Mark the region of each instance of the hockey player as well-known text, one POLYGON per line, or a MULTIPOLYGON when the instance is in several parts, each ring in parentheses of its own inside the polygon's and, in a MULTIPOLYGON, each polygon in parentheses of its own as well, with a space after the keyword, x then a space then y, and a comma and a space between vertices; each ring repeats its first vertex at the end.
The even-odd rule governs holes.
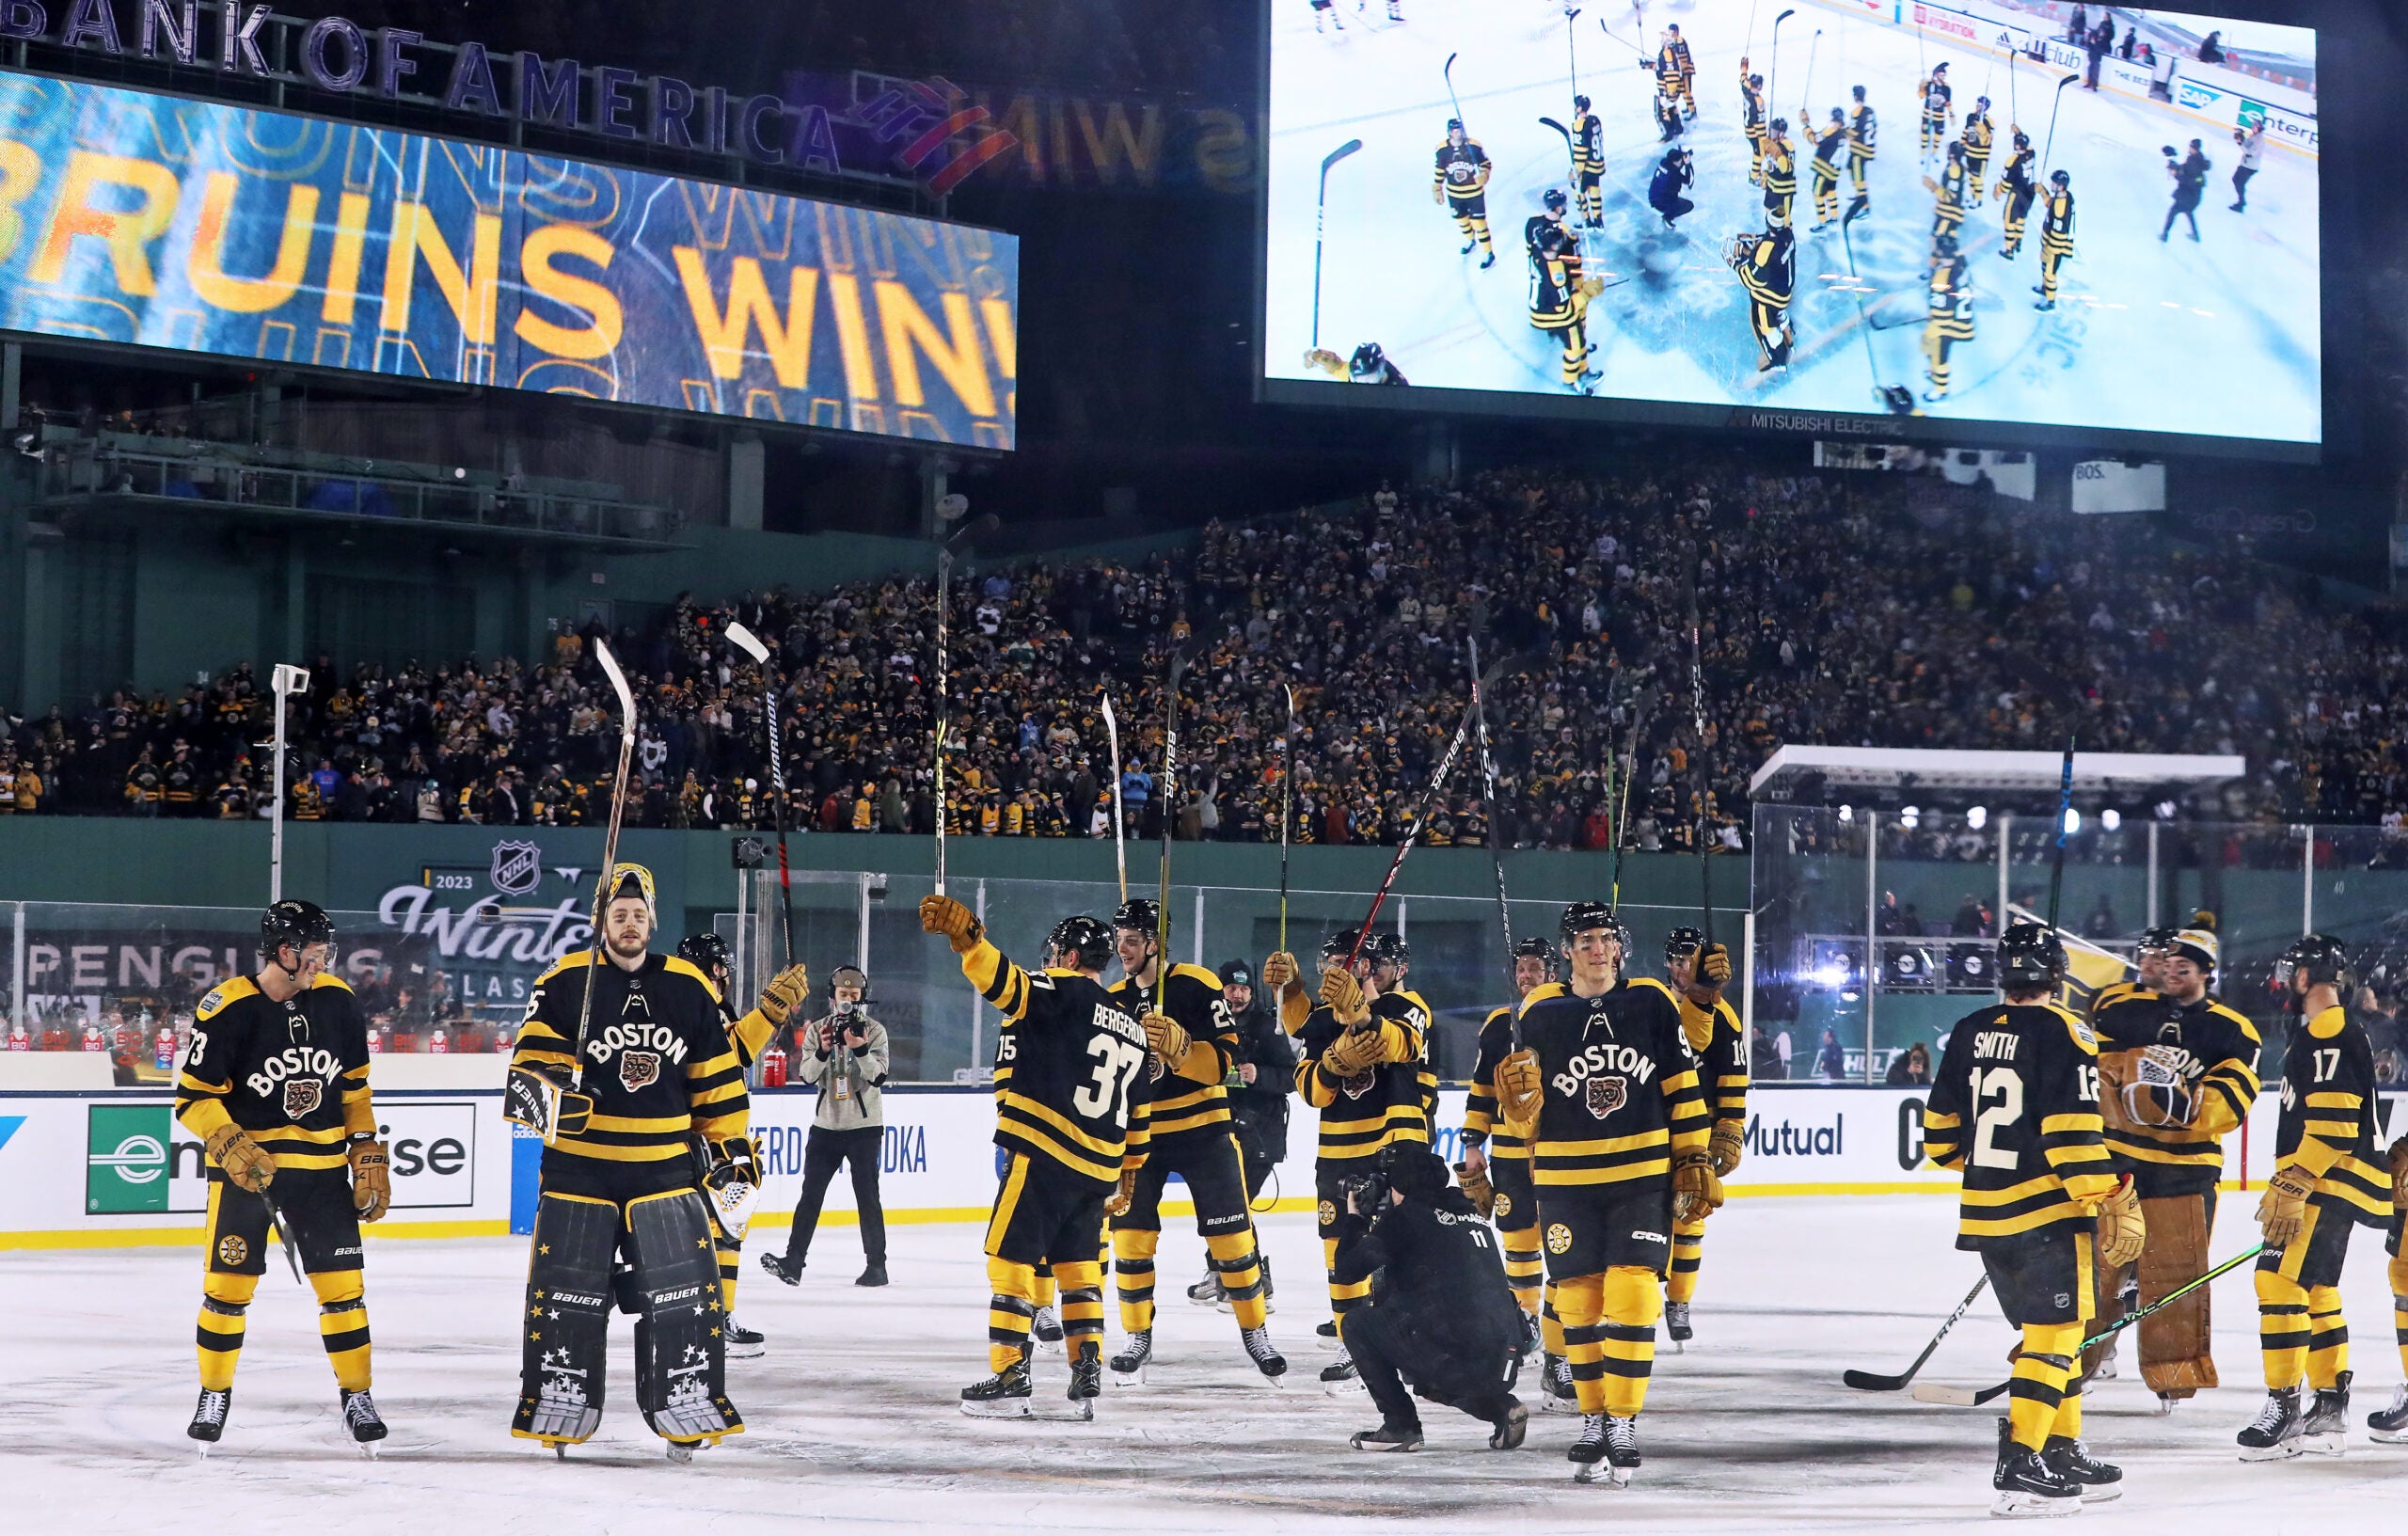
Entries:
POLYGON ((1947 399, 1952 383, 1954 347, 1975 339, 1973 293, 1967 258, 1959 251, 1955 235, 1942 233, 1935 239, 1927 296, 1927 316, 1924 340, 1930 387, 1922 397, 1928 404, 1947 399))
POLYGON ((1332 0, 1311 0, 1311 8, 1313 11, 1317 33, 1323 33, 1328 29, 1326 24, 1335 24, 1337 30, 1342 33, 1344 29, 1342 20, 1337 13, 1332 0))
POLYGON ((1743 131, 1749 142, 1751 157, 1750 184, 1761 186, 1763 180, 1763 158, 1766 135, 1766 107, 1764 76, 1750 71, 1750 59, 1743 55, 1739 61, 1739 81, 1742 92, 1743 117, 1743 131))
POLYGON ((1848 121, 1847 148, 1853 197, 1843 222, 1850 222, 1870 211, 1870 201, 1867 170, 1877 155, 1877 117, 1868 103, 1866 87, 1859 85, 1852 87, 1853 107, 1848 121))
POLYGON ((1947 145, 1945 161, 1938 180, 1926 176, 1924 180, 1925 185, 1936 197, 1932 239, 1935 252, 1943 237, 1954 243, 1964 221, 1972 179, 1969 175, 1965 156, 1965 147, 1961 141, 1952 141, 1947 145))
POLYGON ((1602 228, 1602 177, 1606 168, 1601 121, 1592 110, 1590 97, 1584 94, 1575 96, 1575 112, 1571 129, 1571 177, 1585 225, 1590 228, 1602 228))
POLYGON ((2134 948, 2135 978, 2117 981, 2103 986, 2091 999, 2090 1016, 2094 1024, 2106 1010, 2139 994, 2156 994, 2164 989, 2166 960, 2170 955, 2178 929, 2162 926, 2145 928, 2136 940, 2134 948))
POLYGON ((371 1395, 372 1349, 364 1294, 360 1223, 381 1220, 391 1203, 387 1148, 377 1137, 365 1030, 351 989, 328 969, 336 961, 334 925, 316 904, 287 898, 269 907, 261 917, 258 972, 221 982, 198 1003, 177 1085, 174 1115, 202 1144, 209 1163, 203 1293, 197 1332, 200 1392, 187 1433, 206 1451, 225 1432, 247 1309, 266 1265, 268 1230, 272 1221, 294 1247, 319 1303, 321 1338, 338 1384, 342 1427, 370 1454, 388 1433, 371 1395))
POLYGON ((1709 1113, 1672 994, 1652 978, 1617 986, 1623 943, 1607 905, 1584 900, 1565 908, 1559 930, 1571 978, 1534 989, 1523 1001, 1518 1021, 1524 1048, 1497 1064, 1497 1101, 1509 1125, 1533 1136, 1533 1167, 1549 1269, 1583 1418, 1582 1435, 1568 1452, 1578 1481, 1625 1485, 1640 1462, 1634 1423, 1644 1403, 1674 1224, 1707 1215, 1722 1202, 1709 1150, 1709 1113))
POLYGON ((1953 91, 1947 77, 1948 63, 1943 60, 1934 65, 1930 73, 1918 86, 1918 96, 1922 104, 1919 137, 1919 159, 1927 158, 1938 151, 1946 143, 1949 124, 1954 120, 1953 91))
MULTIPOLYGON (((2118 1172, 2132 1175, 2147 1226, 2147 1242, 2136 1267, 2138 1304, 2147 1306, 2207 1271, 2225 1134, 2244 1122, 2258 1090, 2258 1032, 2244 1016, 2208 995, 2220 951, 2213 932, 2188 928, 2174 936, 2162 965, 2162 990, 2133 990, 2096 1013, 2106 1144, 2118 1172)), ((2218 1382, 2210 1353, 2209 1292, 2204 1288, 2138 1325, 2143 1379, 2165 1407, 2218 1382)), ((2114 1297, 2123 1289, 2116 1276, 2102 1271, 2101 1295, 2114 1297)))
POLYGON ((1152 1352, 1156 1254, 1161 1237, 1160 1203, 1166 1180, 1175 1173, 1184 1180, 1193 1201, 1196 1223, 1241 1332, 1242 1342, 1260 1372, 1275 1386, 1288 1367, 1270 1340, 1261 1269, 1226 1086, 1237 1047, 1237 1030, 1215 974, 1198 965, 1165 964, 1159 946, 1161 911, 1156 900, 1142 898, 1123 903, 1112 916, 1114 944, 1125 976, 1109 990, 1117 1006, 1140 1019, 1150 1053, 1133 1107, 1112 1211, 1112 1237, 1125 1347, 1109 1364, 1116 1386, 1142 1385, 1152 1352))
POLYGON ((1681 108, 1682 82, 1680 54, 1672 48, 1668 34, 1659 43, 1659 48, 1653 57, 1641 55, 1639 67, 1654 71, 1656 87, 1652 106, 1659 132, 1659 142, 1671 140, 1685 132, 1687 120, 1681 108))
MULTIPOLYGON (((1814 155, 1811 166, 1815 221, 1811 230, 1817 232, 1838 220, 1840 208, 1837 189, 1841 172, 1841 160, 1847 135, 1845 113, 1835 106, 1821 132, 1809 134, 1814 143, 1814 155)), ((1806 109, 1801 108, 1800 122, 1810 121, 1806 109)))
MULTIPOLYGON (((1506 1276, 1534 1335, 1539 1332, 1543 1278, 1538 1213, 1527 1140, 1496 1121, 1495 1067, 1512 1049, 1513 1004, 1493 1008, 1480 1029, 1459 1141, 1465 1155, 1458 1173, 1465 1195, 1497 1226, 1506 1276)), ((1513 987, 1516 1003, 1554 978, 1553 952, 1545 940, 1534 936, 1516 942, 1513 954, 1513 987)), ((1560 1354, 1560 1324, 1548 1341, 1549 1367, 1560 1354)))
POLYGON ((945 937, 968 979, 1004 1016, 1012 1042, 1010 1084, 999 1094, 995 1143, 1006 1159, 984 1243, 991 1291, 989 1322, 990 1376, 961 1390, 962 1412, 975 1417, 1029 1417, 1032 1392, 1028 1366, 1037 1265, 1049 1261, 1060 1287, 1062 1321, 1072 1356, 1069 1400, 1075 1417, 1088 1419, 1101 1388, 1103 1328, 1101 1252, 1105 1208, 1119 1176, 1132 1106, 1142 1082, 1149 1045, 1146 1030, 1103 987, 1098 977, 1110 957, 1110 932, 1090 916, 1074 916, 1057 924, 1047 939, 1044 969, 1033 975, 997 951, 972 911, 948 897, 930 895, 920 903, 922 929, 945 937))
POLYGON ((1530 271, 1529 319, 1533 329, 1555 335, 1562 347, 1561 376, 1566 389, 1584 394, 1592 392, 1592 382, 1603 372, 1589 370, 1590 350, 1585 331, 1585 312, 1589 299, 1603 288, 1601 280, 1583 277, 1576 235, 1564 225, 1569 201, 1560 188, 1550 188, 1544 194, 1544 211, 1526 221, 1525 241, 1530 271))
POLYGON ((2255 1269, 2267 1400, 2256 1419, 2236 1437, 2242 1461, 2277 1460, 2305 1453, 2339 1454, 2344 1450, 2352 1374, 2338 1285, 2353 1225, 2390 1227, 2394 1213, 2392 1180, 2376 1140, 2380 1114, 2371 1047, 2364 1025, 2345 1013, 2343 1000, 2357 980, 2339 940, 2313 933, 2296 942, 2276 962, 2274 982, 2291 1017, 2287 1032, 2273 1174, 2257 1212, 2265 1243, 2255 1269), (2313 1393, 2312 1402, 2302 1403, 2303 1379, 2313 1393))
MULTIPOLYGON (((1702 930, 1683 926, 1668 934, 1664 950, 1668 983, 1677 1001, 1685 1039, 1701 1064, 1702 1082, 1712 1117, 1709 1150, 1717 1179, 1726 1178, 1740 1163, 1746 1133, 1746 1099, 1749 1076, 1747 1036, 1736 1013, 1722 995, 1732 973, 1727 948, 1719 942, 1708 944, 1702 930)), ((1695 1214, 1673 1227, 1671 1265, 1666 1281, 1665 1332, 1678 1349, 1693 1335, 1688 1311, 1699 1283, 1704 1220, 1695 1214)))
POLYGON ((2019 128, 2011 130, 2011 154, 1993 191, 2001 201, 2004 238, 1999 255, 2011 260, 2020 254, 2026 220, 2039 191, 2035 177, 2036 154, 2028 136, 2019 128))
POLYGON ((1729 259, 1751 299, 1751 325, 1760 351, 1759 373, 1789 365, 1795 339, 1785 314, 1795 293, 1794 232, 1784 227, 1758 235, 1742 235, 1735 241, 1729 259))
POLYGON ((1964 119, 1960 135, 1967 173, 1965 205, 1975 209, 1983 205, 1988 166, 1996 132, 1988 115, 1990 100, 1985 95, 1978 98, 1964 119))
POLYGON ((2076 211, 2067 172, 2061 168, 2051 173, 2049 190, 2043 202, 2040 250, 2042 282, 2033 290, 2042 295, 2034 308, 2045 311, 2054 309, 2060 269, 2073 252, 2076 211))
POLYGON ((1433 200, 1448 207, 1465 241, 1459 254, 1469 254, 1476 246, 1483 252, 1482 270, 1494 265, 1496 258, 1490 234, 1484 193, 1494 169, 1481 146, 1468 137, 1461 119, 1449 119, 1446 141, 1436 150, 1434 176, 1433 200))
POLYGON ((2067 967, 2063 944, 2046 926, 2026 921, 2010 926, 1997 947, 2004 1003, 1976 1010, 1955 1024, 1934 1078, 1924 1116, 1925 1150, 1936 1165, 1964 1174, 1957 1248, 1977 1252, 2008 1321, 2021 1329, 1994 1475, 1994 1515, 2019 1516, 2077 1512, 2080 1503, 2118 1496, 2121 1470, 2091 1459, 2081 1440, 2081 1399, 2075 1361, 2094 1306, 2095 1263, 2128 1261, 2141 1250, 2144 1230, 2137 1194, 2111 1169, 2097 1101, 2096 1048, 2090 1027, 2054 1003, 2067 967))
POLYGON ((1762 173, 1766 230, 1788 230, 1792 226, 1797 187, 1797 175, 1794 148, 1787 137, 1787 119, 1773 119, 1763 143, 1762 173))
POLYGON ((1698 111, 1694 97, 1693 84, 1696 71, 1690 46, 1683 36, 1677 24, 1667 24, 1664 47, 1669 50, 1677 78, 1679 95, 1685 119, 1694 120, 1698 111))
MULTIPOLYGON (((2385 1250, 2389 1258, 2387 1275, 2393 1295, 2395 1334, 2404 1366, 2408 1366, 2408 1254, 2403 1254, 2403 1227, 2408 1227, 2408 1134, 2393 1141, 2387 1159, 2392 1186, 2393 1207, 2385 1250)), ((2396 1389, 2388 1407, 2371 1413, 2367 1420, 2372 1440, 2389 1444, 2408 1442, 2408 1380, 2404 1380, 2396 1389)))
POLYGON ((636 1312, 636 1394, 644 1417, 678 1462, 744 1427, 724 1388, 724 1310, 713 1259, 711 1205, 757 1189, 745 1082, 708 978, 689 961, 648 952, 657 917, 653 876, 642 866, 623 863, 605 872, 601 956, 580 948, 563 957, 536 981, 512 1059, 506 1096, 507 1114, 545 1140, 523 1323, 522 1386, 511 1433, 564 1450, 591 1437, 601 1421, 612 1258, 625 1252, 627 1308, 636 1312))

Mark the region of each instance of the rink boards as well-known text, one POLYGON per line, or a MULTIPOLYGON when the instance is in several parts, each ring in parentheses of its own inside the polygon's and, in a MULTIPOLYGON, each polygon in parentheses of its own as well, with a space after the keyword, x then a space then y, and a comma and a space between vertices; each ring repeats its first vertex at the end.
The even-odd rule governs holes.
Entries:
MULTIPOLYGON (((89 1247, 198 1243, 208 1193, 201 1148, 170 1116, 171 1099, 152 1090, 0 1095, 0 1248, 89 1247)), ((377 1116, 391 1150, 395 1207, 375 1236, 435 1238, 496 1235, 531 1229, 539 1147, 503 1120, 499 1090, 379 1092, 377 1116)), ((1957 1180, 1922 1161, 1922 1089, 1771 1084, 1751 1090, 1745 1159, 1727 1183, 1735 1196, 1953 1192, 1957 1180)), ((880 1191, 890 1223, 983 1220, 996 1187, 992 1095, 979 1087, 889 1088, 880 1191)), ((755 1094, 752 1126, 762 1144, 766 1186, 755 1227, 783 1227, 796 1200, 816 1094, 788 1089, 755 1094)), ((1291 1114, 1287 1156, 1263 1189, 1264 1209, 1311 1210, 1315 1116, 1306 1110, 1291 1114)), ((2271 1171, 2277 1097, 2270 1085, 2242 1131, 2226 1139, 2227 1183, 2259 1181, 2271 1171)), ((1441 1093, 1437 1150, 1454 1162, 1465 1096, 1455 1088, 1441 1093)), ((828 1190, 825 1222, 854 1222, 848 1180, 839 1178, 828 1190)), ((2384 1095, 2379 1109, 2388 1137, 2398 1098, 2384 1095)), ((1191 1210, 1175 1187, 1164 1211, 1183 1215, 1191 1210)))

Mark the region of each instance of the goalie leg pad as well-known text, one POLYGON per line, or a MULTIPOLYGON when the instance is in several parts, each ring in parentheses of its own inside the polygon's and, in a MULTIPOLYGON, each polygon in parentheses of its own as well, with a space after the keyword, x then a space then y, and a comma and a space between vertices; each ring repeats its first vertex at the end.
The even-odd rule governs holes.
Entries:
POLYGON ((673 1442, 690 1443, 741 1432, 742 1422, 724 1390, 724 1311, 721 1306, 709 1209, 698 1191, 689 1188, 628 1201, 626 1221, 637 1291, 644 1307, 636 1361, 638 1403, 655 1433, 673 1442))
POLYGON ((619 1211, 612 1201, 547 1192, 539 1202, 523 1315, 521 1395, 513 1419, 513 1434, 555 1442, 582 1443, 599 1428, 604 1400, 608 1322, 610 1304, 610 1272, 619 1232, 619 1211))
MULTIPOLYGON (((2139 1356, 2144 1379, 2150 1390, 2175 1400, 2219 1384, 2210 1348, 2210 1288, 2204 1287, 2139 1323, 2139 1356)), ((2138 1265, 2140 1303, 2146 1306, 2205 1273, 2210 1266, 2208 1221, 2204 1196, 2194 1194, 2141 1201, 2147 1237, 2138 1265)))

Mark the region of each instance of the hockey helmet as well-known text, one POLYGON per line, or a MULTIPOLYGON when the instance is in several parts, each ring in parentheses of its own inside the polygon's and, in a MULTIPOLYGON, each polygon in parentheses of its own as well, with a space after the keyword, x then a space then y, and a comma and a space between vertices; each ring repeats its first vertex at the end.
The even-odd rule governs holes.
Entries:
POLYGON ((2029 135, 2019 129, 2013 132, 2012 144, 2018 150, 2030 149, 2030 142, 2029 135))
POLYGON ((1052 929, 1046 941, 1047 958, 1050 964, 1100 973, 1112 959, 1112 931, 1091 915, 1078 914, 1064 919, 1052 929))
POLYGON ((1152 934, 1160 932, 1161 909, 1156 899, 1140 897, 1125 901, 1113 912, 1111 926, 1116 930, 1133 930, 1152 934))
POLYGON ((1450 136, 1465 131, 1465 125, 1460 118, 1450 118, 1447 124, 1447 131, 1450 136))
POLYGON ((1852 87, 1852 96, 1855 101, 1862 103, 1866 99, 1866 88, 1862 84, 1852 87))
POLYGON ((1981 95, 1976 97, 1976 108, 1987 108, 1991 104, 1990 100, 1987 95, 1981 95))
POLYGON ((1576 111, 1584 113, 1590 110, 1592 103, 1591 98, 1585 94, 1576 94, 1574 101, 1576 111))
POLYGON ((1547 961, 1551 964, 1555 957, 1555 951, 1542 939, 1531 935, 1516 942, 1512 952, 1514 958, 1536 958, 1547 961))
POLYGON ((2052 173, 2050 180, 2052 183, 2059 187, 2065 187, 2069 185, 2069 175, 2065 169, 2059 168, 2052 173))
POLYGON ((1666 937, 1663 953, 1668 962, 1687 958, 1698 954, 1704 946, 1705 937, 1702 930, 1693 926, 1683 926, 1672 928, 1666 937))
POLYGON ((1356 933, 1341 930, 1327 935, 1319 946, 1318 958, 1324 968, 1334 967, 1344 968, 1350 965, 1356 949, 1356 933))
POLYGON ((1389 965, 1402 968, 1410 963, 1410 947, 1401 934, 1380 933, 1371 936, 1364 946, 1364 954, 1375 966, 1389 965))
POLYGON ((1352 355, 1349 367, 1352 375, 1362 376, 1377 373, 1386 364, 1385 354, 1377 341, 1367 341, 1358 345, 1352 355))
POLYGON ((1749 77, 1749 83, 1752 87, 1762 88, 1765 84, 1765 77, 1760 73, 1751 73, 1749 77))
POLYGON ((1548 187, 1543 197, 1543 204, 1549 213, 1560 214, 1564 213, 1568 206, 1567 197, 1562 189, 1556 187, 1548 187))
POLYGON ((1559 923, 1559 936, 1561 942, 1569 946, 1581 933, 1602 927, 1620 936, 1621 925, 1615 913, 1606 903, 1584 900, 1573 902, 1564 908, 1559 923))
POLYGON ((261 958, 273 960, 287 944, 298 952, 316 942, 329 945, 326 963, 332 965, 335 926, 327 912, 310 901, 286 897, 269 906, 262 914, 258 952, 261 958))
POLYGON ((715 932, 699 932, 681 939, 674 953, 716 981, 721 971, 732 970, 732 952, 726 941, 715 932))
POLYGON ((2178 930, 2168 925, 2144 928, 2135 942, 2135 955, 2163 954, 2170 952, 2174 946, 2178 930))
POLYGON ((1945 73, 1949 67, 1947 60, 1942 60, 1934 65, 1932 72, 1935 76, 1945 73))
POLYGON ((2003 990, 2010 991, 2054 988, 2061 982, 2068 961, 2062 942, 2052 928, 2040 923, 2020 922, 2010 925, 1998 943, 1998 974, 2003 990))
POLYGON ((2293 987, 2294 977, 2304 974, 2308 985, 2330 985, 2345 990, 2355 983, 2355 972, 2340 941, 2327 934, 2309 934, 2293 942, 2275 961, 2273 978, 2276 989, 2296 1000, 2304 990, 2293 987))
POLYGON ((1934 243, 1934 255, 1942 261, 1955 258, 1958 253, 1959 245, 1956 236, 1949 234, 1942 234, 1936 237, 1934 243))
POLYGON ((1789 125, 1786 117, 1775 117, 1771 122, 1771 131, 1776 135, 1782 135, 1786 134, 1789 125))

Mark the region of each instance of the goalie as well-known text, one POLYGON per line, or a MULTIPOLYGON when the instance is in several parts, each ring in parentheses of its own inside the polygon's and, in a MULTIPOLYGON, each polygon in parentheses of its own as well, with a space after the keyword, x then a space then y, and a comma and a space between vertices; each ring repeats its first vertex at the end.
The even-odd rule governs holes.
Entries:
MULTIPOLYGON (((2204 927, 2176 932, 2157 958, 2158 990, 2132 990, 2100 1010, 2096 1019, 2105 1143, 2117 1171, 2132 1174, 2146 1223, 2147 1242, 2129 1278, 2102 1265, 2099 1291, 2112 1317, 2126 1309, 2117 1299, 2146 1306, 2207 1271, 2226 1133, 2244 1123, 2260 1085, 2256 1069, 2261 1038, 2248 1018, 2209 995, 2219 959, 2219 939, 2204 927)), ((2141 1375, 2164 1410, 2219 1381, 2210 1352, 2210 1291, 2206 1287, 2138 1324, 2141 1375)), ((2084 1363, 2094 1373, 2113 1357, 2104 1345, 2084 1363)))

